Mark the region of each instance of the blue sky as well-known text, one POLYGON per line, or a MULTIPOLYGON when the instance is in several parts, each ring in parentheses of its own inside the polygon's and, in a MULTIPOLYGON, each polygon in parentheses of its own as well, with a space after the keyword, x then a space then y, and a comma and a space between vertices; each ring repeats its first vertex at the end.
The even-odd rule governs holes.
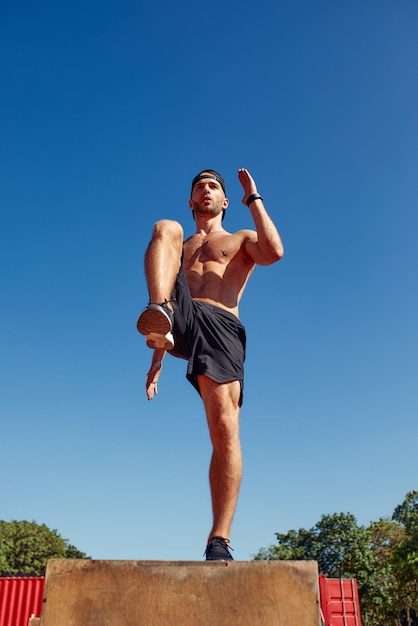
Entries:
POLYGON ((237 168, 249 168, 285 243, 285 258, 274 266, 255 269, 239 309, 248 337, 244 407, 241 414, 244 478, 231 538, 235 559, 246 560, 275 540, 275 533, 314 525, 324 513, 352 512, 362 524, 390 515, 409 490, 416 488, 418 305, 417 275, 418 185, 418 4, 411 1, 283 2, 142 3, 130 0, 2 3, 0 10, 0 213, 1 300, 0 315, 1 520, 28 519, 47 524, 95 559, 201 559, 212 520, 207 478, 210 449, 201 400, 185 378, 184 363, 167 357, 156 400, 147 402, 144 385, 151 354, 136 330, 136 318, 147 301, 142 259, 154 221, 163 217, 180 220, 189 236, 194 226, 187 203, 192 176, 202 168, 215 168, 225 176, 230 204, 224 224, 229 231, 253 227, 249 211, 242 204, 237 168))

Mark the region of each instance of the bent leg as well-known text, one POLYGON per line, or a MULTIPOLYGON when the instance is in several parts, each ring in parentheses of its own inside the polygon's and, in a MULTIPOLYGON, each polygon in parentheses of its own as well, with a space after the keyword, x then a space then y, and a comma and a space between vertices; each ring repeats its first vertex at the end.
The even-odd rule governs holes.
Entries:
POLYGON ((145 273, 151 302, 158 303, 169 301, 181 263, 183 244, 183 229, 179 223, 171 220, 160 220, 155 224, 152 235, 152 238, 145 255, 145 273))
POLYGON ((213 525, 208 539, 217 536, 229 539, 240 487, 242 474, 242 456, 239 435, 239 403, 241 388, 239 381, 220 384, 205 376, 198 376, 198 382, 205 409, 213 451, 209 472, 213 514, 213 525))
POLYGON ((152 238, 145 255, 145 272, 149 291, 150 303, 137 320, 137 330, 146 337, 146 345, 151 348, 165 351, 172 350, 174 346, 174 339, 171 331, 173 324, 173 310, 170 301, 177 275, 181 265, 183 238, 183 229, 177 222, 170 220, 161 220, 155 224, 153 231, 152 238))

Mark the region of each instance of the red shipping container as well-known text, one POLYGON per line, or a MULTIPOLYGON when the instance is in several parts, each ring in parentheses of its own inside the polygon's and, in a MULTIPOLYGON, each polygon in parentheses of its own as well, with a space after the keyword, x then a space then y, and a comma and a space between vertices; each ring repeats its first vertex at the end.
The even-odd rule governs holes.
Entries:
POLYGON ((28 626, 30 617, 33 615, 37 617, 41 615, 45 577, 0 577, 0 626, 28 626))
POLYGON ((361 626, 360 607, 359 602, 357 582, 355 579, 330 579, 321 574, 319 578, 320 588, 321 607, 326 626, 361 626))

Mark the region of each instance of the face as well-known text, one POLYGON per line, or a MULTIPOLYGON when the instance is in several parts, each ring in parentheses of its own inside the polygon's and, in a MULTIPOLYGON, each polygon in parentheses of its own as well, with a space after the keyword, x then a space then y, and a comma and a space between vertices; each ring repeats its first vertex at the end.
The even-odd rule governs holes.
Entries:
MULTIPOLYGON (((189 201, 190 208, 195 212, 195 216, 198 215, 214 216, 224 211, 227 207, 229 203, 219 182, 213 178, 202 178, 196 182, 193 188, 191 199, 189 201)), ((207 173, 209 177, 212 174, 207 173)), ((206 174, 206 171, 201 174, 206 174)))

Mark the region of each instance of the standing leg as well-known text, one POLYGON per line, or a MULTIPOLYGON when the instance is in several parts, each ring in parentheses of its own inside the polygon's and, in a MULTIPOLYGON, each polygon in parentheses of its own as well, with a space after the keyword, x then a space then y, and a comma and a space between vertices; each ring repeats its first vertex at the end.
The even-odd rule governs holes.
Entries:
POLYGON ((213 524, 209 537, 209 541, 214 537, 221 537, 229 543, 230 532, 238 498, 242 474, 242 456, 239 435, 239 401, 241 390, 239 381, 220 384, 204 376, 198 376, 199 387, 205 407, 211 441, 213 446, 213 451, 209 473, 213 514, 213 524))

